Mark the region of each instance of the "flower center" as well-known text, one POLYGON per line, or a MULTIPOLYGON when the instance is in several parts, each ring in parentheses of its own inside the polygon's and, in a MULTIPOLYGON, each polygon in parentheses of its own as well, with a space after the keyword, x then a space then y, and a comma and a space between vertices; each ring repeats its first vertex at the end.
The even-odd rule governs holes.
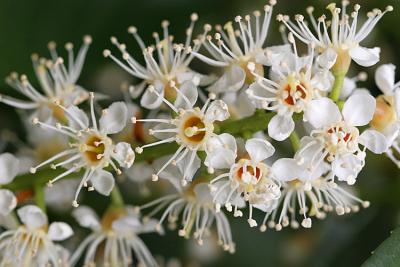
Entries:
POLYGON ((343 123, 345 122, 341 122, 336 125, 328 128, 323 131, 322 134, 324 136, 325 144, 325 149, 332 155, 336 155, 337 153, 348 152, 353 152, 356 148, 356 144, 359 133, 356 127, 347 126, 343 123))
MULTIPOLYGON (((307 101, 310 97, 310 87, 307 82, 305 82, 303 78, 299 79, 290 74, 281 87, 281 96, 282 102, 290 108, 295 112, 299 112, 303 111, 304 101, 307 101)), ((303 74, 300 75, 303 76, 303 74)))
POLYGON ((191 111, 185 111, 183 115, 180 116, 180 119, 178 119, 180 125, 178 126, 179 130, 178 132, 179 140, 185 144, 190 147, 195 147, 199 145, 202 145, 212 132, 214 128, 213 124, 208 123, 203 119, 203 115, 199 109, 195 109, 191 111))
POLYGON ((104 231, 112 231, 112 226, 113 222, 125 216, 126 216, 126 211, 123 209, 108 209, 101 219, 101 226, 104 231))
POLYGON ((246 159, 242 159, 237 163, 237 167, 234 170, 234 176, 239 183, 246 187, 246 191, 250 192, 254 190, 255 190, 254 185, 258 184, 262 179, 262 178, 266 176, 268 172, 268 170, 267 166, 262 163, 258 163, 257 165, 254 165, 250 160, 246 159))
POLYGON ((83 153, 84 156, 90 165, 97 165, 104 157, 107 151, 108 146, 112 143, 111 139, 105 136, 101 136, 94 134, 92 134, 87 137, 84 143, 81 144, 79 148, 80 148, 80 152, 83 153))
POLYGON ((387 96, 381 95, 376 98, 376 109, 372 120, 369 124, 376 129, 381 131, 387 127, 389 125, 393 123, 397 120, 397 117, 396 112, 394 106, 394 100, 393 96, 387 96))

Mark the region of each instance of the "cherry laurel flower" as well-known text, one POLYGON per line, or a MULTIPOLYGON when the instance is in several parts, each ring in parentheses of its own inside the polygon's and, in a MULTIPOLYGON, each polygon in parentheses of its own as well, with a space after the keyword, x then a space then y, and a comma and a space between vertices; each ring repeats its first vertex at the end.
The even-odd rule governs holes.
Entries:
POLYGON ((220 209, 221 205, 224 205, 228 211, 234 210, 234 217, 240 217, 244 214, 238 209, 243 208, 245 202, 249 203, 249 215, 248 222, 251 227, 257 226, 257 222, 252 217, 254 208, 267 212, 275 208, 276 201, 280 196, 280 186, 276 183, 268 165, 264 161, 275 153, 274 147, 267 140, 256 138, 250 139, 246 142, 245 147, 247 154, 244 158, 236 158, 236 146, 235 139, 232 137, 224 138, 228 141, 220 148, 215 148, 211 154, 206 160, 207 164, 217 169, 231 168, 229 172, 219 175, 210 182, 213 199, 216 204, 217 213, 220 209))
MULTIPOLYGON (((186 40, 184 44, 177 44, 173 43, 173 36, 169 34, 169 21, 162 21, 163 35, 161 41, 159 34, 155 32, 153 36, 156 42, 155 46, 150 46, 146 48, 144 42, 137 33, 137 29, 133 26, 129 27, 128 32, 132 34, 142 50, 146 66, 139 64, 126 50, 126 45, 118 42, 117 38, 112 37, 111 42, 119 49, 126 64, 121 61, 108 50, 103 51, 104 56, 110 58, 131 75, 144 81, 134 87, 129 87, 133 97, 137 97, 145 90, 140 102, 141 106, 150 109, 157 109, 161 104, 156 96, 148 89, 155 87, 159 93, 169 99, 176 97, 176 93, 174 89, 170 87, 170 82, 173 81, 179 89, 182 86, 194 86, 191 82, 194 78, 202 85, 208 83, 208 78, 190 69, 189 64, 195 56, 191 53, 199 50, 201 46, 200 40, 195 39, 193 48, 190 46, 192 41, 192 36, 195 23, 198 19, 198 15, 194 13, 191 16, 191 23, 189 27, 186 31, 186 40), (157 53, 157 58, 152 54, 157 53)), ((211 26, 205 25, 205 35, 211 26)))
MULTIPOLYGON (((0 154, 0 186, 8 184, 12 182, 19 171, 20 163, 18 159, 9 153, 0 154)), ((14 209, 17 205, 17 200, 13 192, 7 189, 0 189, 0 225, 7 224, 8 218, 7 217, 14 209)))
POLYGON ((61 222, 54 222, 49 225, 47 216, 38 206, 28 205, 17 210, 18 216, 22 223, 22 225, 15 229, 9 229, 0 235, 0 248, 2 252, 0 256, 0 265, 6 267, 38 266, 68 267, 68 251, 59 245, 55 244, 54 241, 62 241, 72 236, 74 232, 68 224, 61 222))
MULTIPOLYGON (((235 249, 235 245, 232 240, 232 234, 229 222, 224 213, 220 212, 216 212, 208 183, 200 176, 196 177, 194 182, 185 187, 182 187, 181 178, 186 171, 186 165, 189 159, 187 158, 178 163, 177 166, 170 165, 160 173, 160 178, 168 180, 176 189, 177 193, 168 195, 155 200, 140 207, 141 210, 147 209, 154 207, 152 211, 145 216, 149 218, 164 209, 159 224, 159 228, 166 219, 171 228, 175 228, 178 221, 181 216, 181 228, 178 233, 180 236, 188 238, 193 232, 193 237, 198 241, 199 245, 203 245, 203 240, 211 231, 211 227, 215 221, 215 224, 218 236, 218 242, 224 249, 233 253, 235 249)), ((156 163, 162 165, 163 158, 156 163)), ((195 170, 189 175, 194 175, 195 170)))
POLYGON ((202 108, 193 107, 197 100, 198 94, 197 88, 192 86, 177 88, 173 82, 171 82, 171 88, 175 89, 178 95, 174 105, 165 98, 153 87, 149 87, 149 91, 157 95, 176 115, 173 119, 140 119, 132 118, 132 123, 141 122, 155 122, 160 124, 149 130, 150 134, 161 140, 156 142, 144 145, 135 149, 138 154, 142 153, 145 148, 167 143, 175 142, 180 146, 175 153, 152 177, 152 181, 158 181, 158 176, 168 165, 173 164, 175 165, 187 156, 189 157, 183 177, 181 182, 185 184, 193 179, 189 175, 192 169, 197 170, 200 166, 200 160, 196 153, 199 151, 204 151, 208 154, 208 142, 211 138, 217 136, 214 132, 214 122, 226 120, 229 116, 227 105, 221 100, 211 101, 216 97, 212 93, 202 108))
POLYGON ((377 68, 375 75, 375 82, 383 94, 376 98, 376 108, 373 119, 370 123, 373 129, 375 129, 382 133, 386 138, 388 145, 391 148, 386 151, 386 155, 398 166, 400 167, 400 160, 395 155, 400 152, 399 141, 400 119, 400 82, 395 83, 395 66, 392 64, 384 64, 377 68))
MULTIPOLYGON (((323 63, 323 68, 319 67, 314 71, 314 49, 312 46, 308 47, 310 55, 305 57, 299 57, 297 51, 293 36, 289 34, 289 41, 293 43, 294 53, 291 51, 289 46, 275 47, 266 51, 272 64, 271 71, 271 79, 265 78, 256 73, 254 63, 249 63, 248 67, 250 72, 256 77, 256 81, 246 91, 250 98, 256 101, 261 108, 278 113, 270 120, 268 127, 268 133, 271 138, 280 141, 285 140, 293 131, 296 126, 292 117, 294 113, 304 113, 305 117, 308 113, 305 111, 311 107, 311 100, 322 97, 330 88, 331 84, 328 78, 328 71, 329 67, 325 68, 328 63, 323 63)), ((323 61, 321 56, 316 60, 323 61)))
POLYGON ((90 36, 85 36, 83 40, 84 42, 76 57, 74 57, 73 46, 70 42, 64 46, 68 52, 68 67, 65 66, 64 61, 56 52, 56 43, 50 42, 48 46, 52 59, 51 61, 44 58, 39 58, 37 54, 32 55, 33 66, 37 78, 41 87, 41 92, 32 86, 25 74, 18 77, 18 73, 13 73, 5 80, 8 84, 21 94, 25 96, 29 100, 22 100, 7 96, 0 95, 0 101, 6 104, 20 109, 35 110, 32 117, 37 117, 43 120, 53 117, 62 122, 65 122, 65 113, 53 102, 57 101, 68 107, 72 105, 77 105, 87 99, 89 95, 87 91, 80 86, 76 84, 82 70, 87 52, 92 40, 90 36))
POLYGON ((256 68, 261 76, 264 72, 263 68, 261 64, 264 60, 264 54, 265 44, 272 15, 273 7, 276 3, 276 0, 270 0, 270 5, 264 6, 264 17, 262 20, 260 11, 253 12, 255 19, 255 25, 251 25, 251 19, 250 15, 245 15, 245 23, 240 15, 235 18, 235 22, 239 25, 238 30, 235 30, 231 22, 226 23, 224 27, 225 32, 220 25, 216 26, 217 33, 215 34, 216 44, 212 41, 212 36, 208 35, 203 41, 203 45, 212 57, 206 56, 195 51, 192 51, 192 54, 209 65, 226 68, 224 74, 212 85, 207 89, 211 92, 217 93, 228 92, 235 92, 239 90, 246 84, 250 84, 253 79, 252 75, 247 70, 247 65, 250 61, 258 63, 256 68))
POLYGON ((341 113, 338 107, 332 100, 325 98, 318 99, 311 101, 310 106, 305 115, 310 123, 315 129, 311 132, 311 136, 306 136, 302 138, 299 152, 299 161, 310 161, 311 168, 317 168, 319 164, 324 163, 325 158, 331 164, 333 173, 341 181, 347 181, 348 184, 354 184, 358 174, 365 164, 366 148, 375 153, 380 154, 386 151, 388 147, 385 136, 378 131, 371 129, 367 129, 361 133, 357 127, 367 125, 372 119, 376 107, 375 99, 367 93, 360 92, 349 97, 345 103, 341 113), (362 150, 360 144, 365 147, 362 150))
POLYGON ((157 221, 151 220, 145 222, 141 222, 131 206, 120 209, 109 209, 100 220, 94 211, 90 207, 82 206, 74 210, 72 214, 81 226, 92 230, 91 234, 83 240, 79 247, 74 252, 70 260, 71 265, 75 265, 79 260, 86 249, 86 255, 83 257, 84 267, 99 266, 115 266, 126 267, 131 266, 135 258, 137 262, 137 266, 154 267, 158 266, 155 260, 142 240, 137 236, 140 234, 156 232, 157 221))
POLYGON ((104 195, 109 195, 115 183, 113 175, 108 171, 103 169, 110 166, 115 170, 117 174, 121 174, 121 170, 116 166, 115 161, 123 168, 130 168, 134 161, 135 155, 129 143, 121 142, 115 145, 109 135, 120 132, 125 127, 127 114, 127 110, 126 105, 122 102, 115 102, 106 109, 103 110, 102 115, 99 121, 99 127, 95 114, 93 104, 94 94, 92 93, 90 97, 91 117, 91 127, 86 113, 75 106, 66 108, 59 103, 57 104, 65 113, 68 118, 69 125, 56 124, 56 127, 41 121, 37 118, 33 118, 33 124, 56 131, 71 138, 70 148, 57 154, 36 166, 30 169, 31 173, 35 173, 37 169, 51 163, 53 169, 60 167, 67 169, 56 177, 49 181, 48 185, 50 186, 55 182, 83 168, 85 170, 75 195, 73 206, 78 207, 77 199, 82 187, 88 187, 89 191, 95 190, 104 195), (66 158, 64 161, 58 162, 61 158, 66 158))
POLYGON ((342 3, 342 9, 336 7, 336 3, 330 3, 327 7, 333 15, 328 26, 325 14, 316 19, 313 15, 314 7, 309 7, 306 12, 309 14, 312 28, 316 33, 312 33, 312 31, 304 19, 304 15, 296 15, 295 18, 296 23, 292 22, 287 15, 278 15, 277 19, 283 22, 286 26, 298 39, 307 44, 315 44, 318 49, 323 53, 327 53, 337 55, 337 60, 333 70, 339 70, 344 67, 348 69, 351 60, 362 66, 368 67, 377 63, 380 58, 380 48, 376 47, 371 49, 360 46, 360 44, 370 33, 384 14, 393 10, 393 6, 387 6, 383 12, 377 8, 367 14, 367 19, 361 27, 359 27, 358 18, 360 5, 355 4, 354 9, 349 16, 346 12, 346 8, 349 4, 349 1, 345 0, 342 3))
POLYGON ((352 211, 357 212, 360 205, 365 208, 369 206, 369 202, 361 200, 348 191, 342 188, 340 184, 334 181, 334 176, 330 169, 329 164, 325 163, 321 164, 318 168, 310 168, 310 162, 304 162, 299 165, 299 154, 296 154, 294 159, 288 158, 283 158, 276 160, 272 166, 272 171, 277 179, 282 183, 282 195, 277 205, 277 209, 267 213, 259 230, 264 231, 268 228, 275 228, 278 232, 284 227, 290 226, 295 229, 300 227, 295 214, 301 214, 303 217, 301 224, 304 228, 311 228, 312 222, 310 217, 314 216, 319 219, 325 218, 327 212, 334 210, 339 216, 352 211))

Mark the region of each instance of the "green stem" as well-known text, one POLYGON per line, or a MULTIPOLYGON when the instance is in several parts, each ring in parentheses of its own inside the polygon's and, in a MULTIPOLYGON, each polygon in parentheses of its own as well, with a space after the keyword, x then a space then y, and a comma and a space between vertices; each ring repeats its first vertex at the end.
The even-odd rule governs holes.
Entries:
POLYGON ((346 74, 345 72, 337 72, 339 73, 334 73, 335 80, 329 97, 334 101, 337 102, 339 99, 343 85, 346 74))
POLYGON ((117 184, 115 184, 113 189, 111 193, 111 205, 116 208, 122 208, 124 207, 124 203, 122 195, 119 189, 117 184))
POLYGON ((289 136, 294 152, 296 152, 300 147, 300 140, 298 135, 295 130, 291 133, 290 138, 289 136))
POLYGON ((34 199, 37 206, 42 209, 43 212, 46 213, 45 193, 45 190, 44 185, 40 184, 35 184, 34 189, 34 199))

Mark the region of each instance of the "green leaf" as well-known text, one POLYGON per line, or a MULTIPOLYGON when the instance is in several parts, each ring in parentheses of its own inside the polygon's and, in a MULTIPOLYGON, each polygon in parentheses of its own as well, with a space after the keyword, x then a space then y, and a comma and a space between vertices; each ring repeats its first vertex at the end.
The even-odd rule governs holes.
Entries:
POLYGON ((400 266, 400 227, 391 232, 391 236, 384 241, 373 253, 373 254, 361 267, 396 267, 400 266))

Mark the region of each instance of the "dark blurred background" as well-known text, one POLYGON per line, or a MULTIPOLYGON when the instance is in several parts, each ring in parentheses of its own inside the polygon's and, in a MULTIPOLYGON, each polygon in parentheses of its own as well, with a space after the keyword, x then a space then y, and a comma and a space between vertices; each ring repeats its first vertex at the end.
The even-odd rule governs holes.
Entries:
MULTIPOLYGON (((132 37, 127 33, 128 26, 135 25, 146 43, 150 45, 152 32, 161 30, 160 21, 167 18, 171 23, 171 33, 175 35, 177 40, 183 40, 185 29, 189 23, 189 17, 192 12, 197 12, 200 17, 197 29, 199 34, 203 23, 222 24, 238 15, 245 15, 256 9, 262 10, 267 1, 260 0, 111 0, 57 0, 26 1, 18 0, 0 0, 0 77, 4 77, 12 71, 27 74, 35 84, 30 58, 31 52, 37 52, 44 56, 49 56, 46 47, 48 41, 53 40, 60 44, 61 55, 65 55, 63 48, 65 42, 72 41, 79 48, 83 34, 92 34, 93 40, 79 84, 90 90, 101 91, 121 98, 120 87, 122 81, 132 81, 130 77, 109 60, 102 57, 103 49, 111 47, 110 36, 115 36, 128 45, 128 50, 139 57, 141 53, 132 37)), ((400 220, 400 176, 396 167, 384 156, 369 155, 366 166, 358 180, 358 188, 362 198, 371 201, 371 207, 356 214, 339 217, 332 214, 323 221, 315 221, 312 230, 284 230, 278 233, 270 230, 262 234, 256 229, 250 229, 244 219, 231 219, 232 229, 237 246, 237 252, 233 255, 223 252, 209 244, 200 250, 193 248, 193 244, 178 237, 176 232, 169 232, 165 238, 153 235, 143 237, 151 251, 166 258, 180 258, 183 262, 183 266, 189 266, 189 262, 197 262, 198 266, 338 266, 359 266, 370 256, 372 251, 385 239, 400 220)), ((400 30, 399 1, 364 0, 360 1, 362 13, 376 7, 383 9, 388 3, 394 6, 394 11, 385 16, 363 45, 370 47, 377 46, 382 48, 381 60, 379 64, 391 62, 398 65, 400 58, 400 30)), ((318 1, 278 0, 274 16, 279 13, 293 14, 304 13, 307 5, 315 5, 317 15, 322 13, 328 1, 318 1)), ((23 135, 17 114, 14 110, 4 105, 0 105, 0 129, 9 129, 23 135)), ((281 40, 278 30, 278 23, 274 20, 270 28, 268 45, 279 44, 281 40)), ((373 80, 375 66, 367 70, 370 79, 361 86, 369 88, 376 95, 377 90, 373 80)), ((0 83, 0 93, 7 93, 11 91, 5 83, 0 83)), ((194 61, 195 68, 207 71, 204 65, 194 61)), ((356 74, 358 70, 354 65, 351 73, 356 74)))

